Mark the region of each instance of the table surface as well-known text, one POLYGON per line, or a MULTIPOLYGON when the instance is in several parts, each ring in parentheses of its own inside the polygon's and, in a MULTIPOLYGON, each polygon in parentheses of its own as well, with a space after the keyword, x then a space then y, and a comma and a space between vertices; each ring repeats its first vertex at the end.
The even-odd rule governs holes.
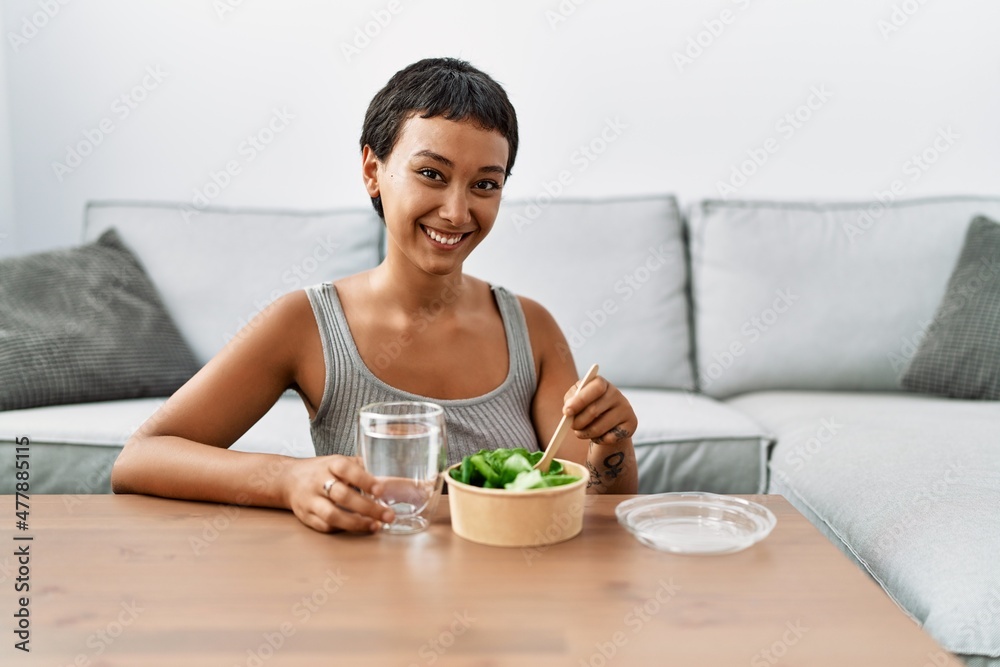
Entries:
MULTIPOLYGON (((779 521, 769 538, 743 552, 720 556, 677 556, 645 548, 616 523, 614 507, 629 496, 587 496, 583 532, 573 540, 539 549, 488 547, 465 541, 451 532, 447 502, 441 503, 431 528, 414 536, 320 534, 300 524, 290 512, 134 496, 39 496, 31 498, 29 530, 16 532, 12 516, 3 553, 14 553, 10 545, 30 545, 30 654, 14 650, 10 619, 18 599, 11 583, 19 568, 13 556, 0 557, 5 627, 0 663, 7 665, 153 666, 392 665, 752 665, 873 665, 888 666, 961 665, 906 616, 879 588, 780 496, 743 496, 770 507, 779 521)), ((14 496, 2 496, 3 505, 14 511, 14 496)))

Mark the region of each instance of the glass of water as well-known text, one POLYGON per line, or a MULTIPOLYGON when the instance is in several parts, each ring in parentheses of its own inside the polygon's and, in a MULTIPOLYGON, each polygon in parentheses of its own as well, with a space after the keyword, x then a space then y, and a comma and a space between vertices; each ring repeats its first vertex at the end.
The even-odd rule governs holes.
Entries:
POLYGON ((426 529, 429 524, 427 517, 433 513, 443 488, 443 474, 447 459, 447 442, 443 408, 433 403, 401 401, 369 404, 360 409, 359 416, 358 447, 365 469, 383 483, 384 491, 375 501, 394 511, 396 517, 392 524, 383 524, 383 531, 394 534, 412 534, 426 529))

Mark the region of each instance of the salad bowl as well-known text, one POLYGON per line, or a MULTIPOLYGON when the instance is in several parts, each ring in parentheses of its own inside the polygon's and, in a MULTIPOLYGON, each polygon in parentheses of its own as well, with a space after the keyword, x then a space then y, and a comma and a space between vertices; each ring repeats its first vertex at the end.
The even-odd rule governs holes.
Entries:
POLYGON ((499 488, 483 488, 454 479, 450 473, 461 464, 452 465, 446 472, 452 528, 457 535, 469 541, 492 546, 519 547, 534 547, 558 543, 573 538, 581 532, 588 473, 584 467, 571 461, 555 459, 561 463, 566 473, 580 478, 576 481, 559 486, 522 490, 511 490, 499 488))

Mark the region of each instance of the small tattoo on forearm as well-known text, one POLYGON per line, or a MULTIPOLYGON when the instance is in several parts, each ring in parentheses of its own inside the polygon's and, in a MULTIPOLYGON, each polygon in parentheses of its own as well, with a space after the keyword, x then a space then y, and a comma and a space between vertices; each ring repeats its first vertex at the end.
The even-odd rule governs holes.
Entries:
POLYGON ((590 474, 590 476, 587 484, 587 488, 601 484, 600 475, 595 465, 588 460, 586 464, 590 474))
POLYGON ((604 474, 611 479, 615 479, 622 473, 623 469, 622 465, 625 459, 625 454, 622 452, 616 452, 604 458, 603 463, 607 470, 606 470, 604 474))

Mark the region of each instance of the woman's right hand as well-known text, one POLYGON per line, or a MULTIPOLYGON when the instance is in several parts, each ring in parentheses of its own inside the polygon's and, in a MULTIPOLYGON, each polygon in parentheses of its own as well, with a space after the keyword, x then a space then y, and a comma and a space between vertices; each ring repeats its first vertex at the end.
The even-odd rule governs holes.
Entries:
POLYGON ((302 523, 320 532, 328 532, 340 530, 359 532, 373 532, 379 530, 382 521, 387 523, 395 520, 393 512, 360 493, 357 489, 376 497, 383 491, 381 483, 365 470, 359 458, 339 455, 329 455, 296 460, 286 468, 280 482, 285 503, 302 523), (331 479, 336 480, 329 490, 329 497, 324 490, 324 484, 331 479))

